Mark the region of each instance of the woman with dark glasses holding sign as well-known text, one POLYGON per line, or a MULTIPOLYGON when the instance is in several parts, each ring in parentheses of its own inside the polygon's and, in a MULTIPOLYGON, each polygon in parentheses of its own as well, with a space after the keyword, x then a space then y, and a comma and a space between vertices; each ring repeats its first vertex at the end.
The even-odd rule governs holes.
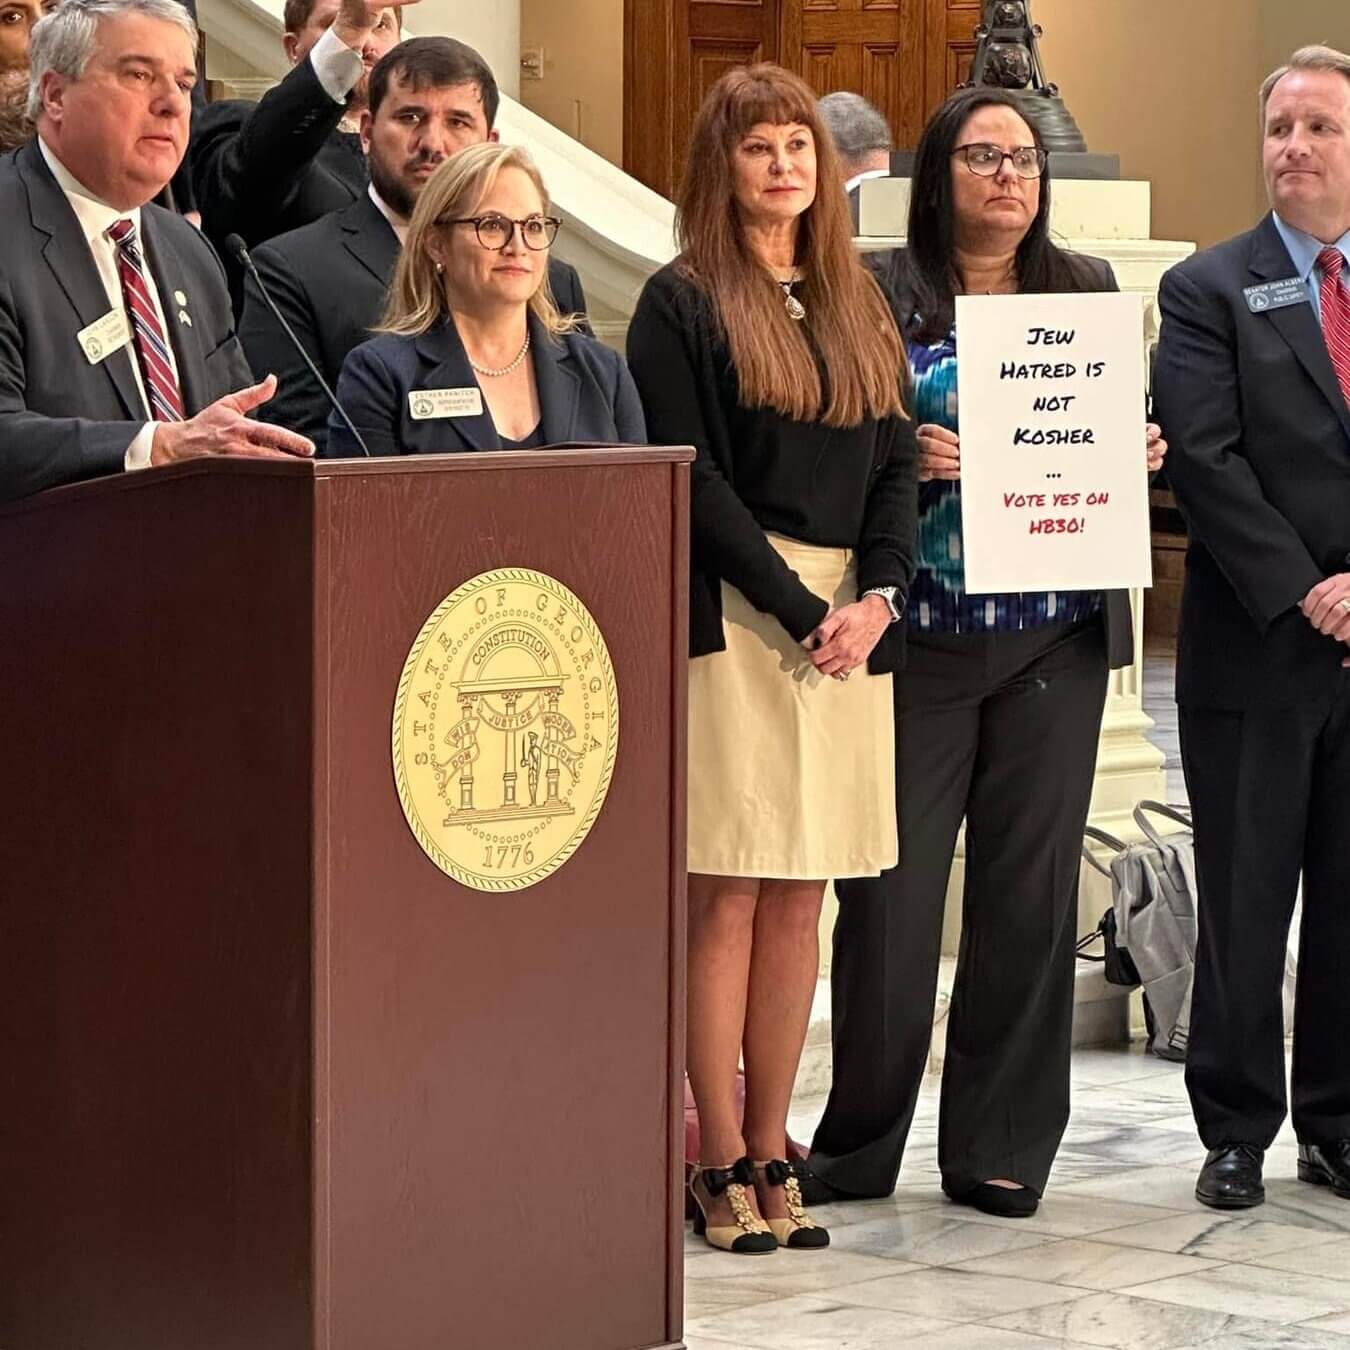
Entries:
MULTIPOLYGON (((1012 96, 977 87, 955 94, 933 115, 918 148, 907 238, 887 278, 913 367, 920 479, 917 574, 906 601, 907 667, 894 681, 901 864, 880 876, 839 881, 840 911, 834 938, 834 1078, 827 1110, 815 1136, 803 1192, 815 1202, 889 1195, 895 1185, 930 1050, 946 897, 959 830, 966 824, 966 863, 962 937, 948 1024, 938 1147, 944 1189, 952 1200, 999 1216, 1028 1216, 1036 1210, 1068 1118, 1079 856, 1089 806, 1109 668, 1131 664, 1133 631, 1128 596, 1122 592, 970 594, 964 583, 955 296, 1118 290, 1108 263, 1058 249, 1049 233, 1050 188, 1045 148, 1012 96)), ((1166 447, 1152 427, 1138 469, 1157 468, 1166 447)))
MULTIPOLYGON (((537 168, 523 149, 490 143, 464 149, 438 167, 417 201, 378 336, 351 351, 343 366, 336 394, 372 455, 519 449, 576 441, 642 443, 646 438, 641 404, 624 362, 617 354, 578 330, 576 317, 560 315, 547 286, 549 250, 559 229, 537 168)), ((363 453, 348 428, 335 414, 330 423, 326 457, 347 457, 363 453)))

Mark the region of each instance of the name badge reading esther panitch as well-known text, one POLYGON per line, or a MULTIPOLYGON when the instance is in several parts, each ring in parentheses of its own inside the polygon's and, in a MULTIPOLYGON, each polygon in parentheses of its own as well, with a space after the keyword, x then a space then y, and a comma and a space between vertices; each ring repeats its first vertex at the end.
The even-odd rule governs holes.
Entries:
POLYGON ((554 577, 523 567, 485 572, 464 582, 434 610, 413 641, 396 693, 392 732, 394 780, 406 820, 418 844, 436 866, 462 885, 482 891, 507 892, 532 887, 564 864, 581 845, 601 813, 616 763, 620 697, 605 638, 583 601, 554 577))
POLYGON ((1243 293, 1250 311, 1255 315, 1310 302, 1309 292, 1300 278, 1294 277, 1282 280, 1245 288, 1243 293))
POLYGON ((411 418, 416 421, 475 416, 481 416, 483 412, 482 392, 476 387, 463 388, 431 390, 415 390, 409 393, 409 408, 411 418))
POLYGON ((131 338, 131 330, 124 312, 115 308, 77 333, 77 340, 88 362, 96 366, 113 353, 127 345, 131 338))

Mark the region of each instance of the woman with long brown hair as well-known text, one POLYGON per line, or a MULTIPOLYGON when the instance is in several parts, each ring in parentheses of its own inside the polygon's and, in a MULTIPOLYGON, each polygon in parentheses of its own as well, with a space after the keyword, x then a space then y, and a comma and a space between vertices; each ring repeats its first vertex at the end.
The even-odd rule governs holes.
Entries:
POLYGON ((896 860, 891 677, 901 655, 899 617, 914 568, 917 446, 902 403, 905 363, 899 330, 881 290, 854 253, 841 169, 806 83, 768 64, 727 72, 710 91, 698 115, 678 213, 680 256, 648 281, 630 329, 628 352, 653 441, 693 445, 689 798, 688 1071, 700 1121, 700 1159, 692 1181, 699 1230, 713 1246, 744 1253, 826 1246, 829 1235, 807 1216, 786 1153, 786 1118, 818 970, 817 926, 825 878, 876 875, 896 860), (746 1076, 743 1122, 736 1109, 735 1081, 740 1057, 746 1076))

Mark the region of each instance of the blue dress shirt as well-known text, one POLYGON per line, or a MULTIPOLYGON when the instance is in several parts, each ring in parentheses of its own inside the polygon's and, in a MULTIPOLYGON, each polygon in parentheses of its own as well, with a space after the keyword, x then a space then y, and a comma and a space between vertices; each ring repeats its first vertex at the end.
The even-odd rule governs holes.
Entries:
MULTIPOLYGON (((1320 295, 1322 275, 1316 266, 1316 259, 1328 245, 1283 221, 1276 212, 1273 217, 1276 228, 1289 253, 1295 268, 1295 273, 1304 284, 1315 312, 1321 322, 1320 295)), ((1347 231, 1333 246, 1338 247, 1346 258, 1350 258, 1350 231, 1347 231)))

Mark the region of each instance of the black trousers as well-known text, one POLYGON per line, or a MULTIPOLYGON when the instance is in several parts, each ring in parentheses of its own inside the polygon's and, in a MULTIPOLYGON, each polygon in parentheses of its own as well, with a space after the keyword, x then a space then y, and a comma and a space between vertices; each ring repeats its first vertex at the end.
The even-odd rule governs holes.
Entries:
POLYGON ((1304 882, 1292 1076, 1293 1122, 1302 1142, 1326 1144, 1350 1137, 1350 673, 1342 671, 1335 695, 1310 705, 1223 711, 1184 706, 1180 713, 1181 748, 1195 826, 1199 896, 1199 932, 1186 1079, 1201 1140, 1209 1148, 1236 1141, 1268 1148, 1286 1114, 1284 1034, 1282 991, 1285 952, 1300 872, 1304 882))
POLYGON ((939 1133, 939 1162, 946 1183, 959 1190, 1002 1176, 1042 1192, 1068 1117, 1079 864, 1107 686, 1107 662, 1103 624, 1096 618, 1086 624, 990 635, 911 636, 907 670, 896 679, 898 807, 902 861, 879 878, 839 882, 840 911, 834 934, 832 980, 834 1075, 827 1107, 813 1142, 809 1166, 829 1183, 849 1194, 882 1197, 894 1189, 930 1049, 946 891, 961 819, 967 826, 963 929, 947 1033, 939 1133))

